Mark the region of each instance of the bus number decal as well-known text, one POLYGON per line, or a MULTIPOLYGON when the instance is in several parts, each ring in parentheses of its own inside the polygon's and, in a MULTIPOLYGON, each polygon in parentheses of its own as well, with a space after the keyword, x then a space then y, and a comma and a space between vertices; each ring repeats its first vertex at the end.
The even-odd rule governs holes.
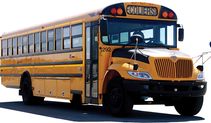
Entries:
POLYGON ((100 47, 100 51, 103 52, 111 52, 111 48, 109 47, 100 47))

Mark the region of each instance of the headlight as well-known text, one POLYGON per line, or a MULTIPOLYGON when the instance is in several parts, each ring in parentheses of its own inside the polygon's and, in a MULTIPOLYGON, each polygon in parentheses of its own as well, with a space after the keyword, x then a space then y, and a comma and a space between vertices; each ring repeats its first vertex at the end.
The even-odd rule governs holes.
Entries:
POLYGON ((149 80, 153 78, 146 72, 138 72, 132 71, 128 71, 128 74, 133 77, 141 79, 149 80))
POLYGON ((197 80, 205 80, 203 72, 200 72, 197 77, 197 80))

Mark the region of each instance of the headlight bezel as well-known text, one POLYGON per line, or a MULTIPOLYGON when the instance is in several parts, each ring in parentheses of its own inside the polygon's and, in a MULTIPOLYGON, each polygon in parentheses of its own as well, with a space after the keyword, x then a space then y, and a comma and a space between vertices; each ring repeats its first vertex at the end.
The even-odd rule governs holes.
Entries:
POLYGON ((202 81, 204 81, 205 80, 204 73, 203 71, 200 71, 197 76, 197 80, 202 81))
POLYGON ((151 75, 147 72, 133 71, 128 71, 128 74, 133 77, 136 78, 138 78, 142 80, 152 80, 152 79, 151 75))

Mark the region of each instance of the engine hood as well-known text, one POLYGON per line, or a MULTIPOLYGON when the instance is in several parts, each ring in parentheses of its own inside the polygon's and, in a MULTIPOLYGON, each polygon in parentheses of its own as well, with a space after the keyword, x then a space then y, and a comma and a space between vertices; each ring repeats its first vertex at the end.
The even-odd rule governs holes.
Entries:
MULTIPOLYGON (((186 54, 176 50, 172 50, 160 48, 147 48, 143 49, 139 49, 137 50, 137 54, 140 54, 152 57, 171 57, 186 58, 190 58, 190 56, 186 54)), ((128 52, 134 53, 135 51, 135 49, 132 49, 128 50, 128 52)))
MULTIPOLYGON (((155 58, 164 57, 168 57, 185 58, 191 58, 190 56, 186 54, 176 50, 172 50, 160 48, 146 48, 144 49, 138 49, 137 52, 136 56, 136 60, 147 63, 149 63, 149 57, 157 57, 155 58)), ((133 55, 135 51, 135 49, 119 48, 121 49, 117 49, 113 51, 112 56, 112 57, 127 58, 129 59, 134 58, 134 55, 133 55)))

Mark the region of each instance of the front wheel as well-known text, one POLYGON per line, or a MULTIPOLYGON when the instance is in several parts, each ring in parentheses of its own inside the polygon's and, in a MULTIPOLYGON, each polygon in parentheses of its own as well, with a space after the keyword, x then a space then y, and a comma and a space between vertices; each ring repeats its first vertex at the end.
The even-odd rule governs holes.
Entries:
POLYGON ((175 105, 175 108, 178 113, 185 116, 193 116, 200 112, 201 109, 203 104, 203 96, 199 97, 188 97, 180 99, 175 105))
POLYGON ((114 116, 125 116, 131 113, 132 109, 133 109, 133 105, 132 100, 129 95, 125 92, 123 86, 122 87, 121 83, 116 82, 116 83, 114 82, 109 84, 107 94, 105 95, 106 97, 104 99, 104 105, 106 106, 107 110, 108 111, 114 116))

